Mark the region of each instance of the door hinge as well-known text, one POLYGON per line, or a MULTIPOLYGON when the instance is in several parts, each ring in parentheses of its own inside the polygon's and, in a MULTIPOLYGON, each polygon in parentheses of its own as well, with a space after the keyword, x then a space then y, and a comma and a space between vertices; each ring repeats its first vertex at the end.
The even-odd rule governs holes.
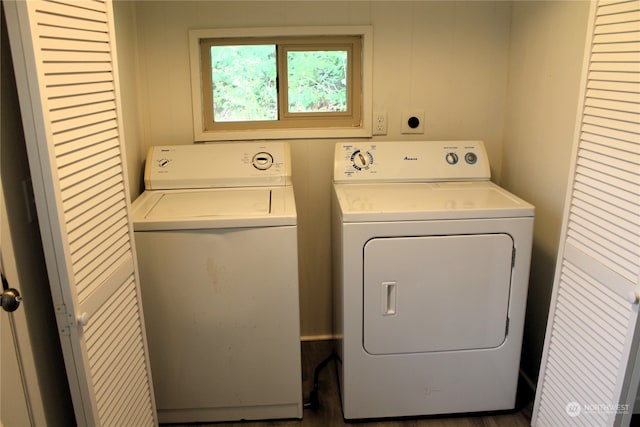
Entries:
POLYGON ((64 304, 55 306, 55 313, 57 318, 57 322, 60 335, 65 336, 69 336, 71 327, 73 320, 72 314, 68 313, 64 304))

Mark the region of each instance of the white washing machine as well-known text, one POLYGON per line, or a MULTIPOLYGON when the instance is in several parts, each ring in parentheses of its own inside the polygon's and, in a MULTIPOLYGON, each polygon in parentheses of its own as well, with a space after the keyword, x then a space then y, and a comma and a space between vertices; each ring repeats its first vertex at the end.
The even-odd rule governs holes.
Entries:
POLYGON ((281 142, 154 146, 147 155, 145 171, 145 191, 133 204, 133 218, 143 304, 158 417, 161 423, 226 421, 248 419, 302 418, 302 405, 297 254, 297 217, 292 185, 289 145, 281 142))
POLYGON ((347 419, 413 416, 513 409, 515 402, 531 252, 534 207, 490 182, 490 168, 483 143, 479 141, 406 141, 402 142, 338 143, 335 149, 333 207, 335 326, 338 339, 338 366, 343 415, 347 419))

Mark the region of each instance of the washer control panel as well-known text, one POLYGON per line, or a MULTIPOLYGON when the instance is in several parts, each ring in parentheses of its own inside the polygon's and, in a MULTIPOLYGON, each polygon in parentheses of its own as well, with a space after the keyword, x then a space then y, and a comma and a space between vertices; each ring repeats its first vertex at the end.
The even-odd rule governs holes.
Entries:
POLYGON ((145 166, 145 186, 146 190, 161 189, 229 187, 291 185, 291 171, 290 150, 288 142, 269 142, 224 143, 163 146, 154 146, 149 149, 145 166))
POLYGON ((490 179, 490 166, 483 141, 382 141, 373 143, 338 143, 335 148, 334 163, 334 182, 371 181, 395 181, 418 182, 443 181, 482 181, 490 179))

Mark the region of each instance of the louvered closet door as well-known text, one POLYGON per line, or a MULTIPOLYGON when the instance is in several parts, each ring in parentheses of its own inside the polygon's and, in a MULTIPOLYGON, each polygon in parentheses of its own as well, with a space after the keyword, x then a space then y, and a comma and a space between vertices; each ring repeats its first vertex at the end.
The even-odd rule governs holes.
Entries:
POLYGON ((564 226, 532 422, 533 426, 594 426, 625 425, 629 423, 637 390, 639 374, 638 357, 638 295, 640 291, 640 1, 602 1, 592 6, 591 31, 588 41, 581 115, 578 121, 575 161, 566 207, 564 226))
POLYGON ((157 425, 133 243, 133 231, 128 217, 129 207, 124 159, 111 3, 102 1, 31 1, 5 2, 31 170, 45 254, 58 321, 59 331, 78 425, 97 426, 148 426, 157 425))

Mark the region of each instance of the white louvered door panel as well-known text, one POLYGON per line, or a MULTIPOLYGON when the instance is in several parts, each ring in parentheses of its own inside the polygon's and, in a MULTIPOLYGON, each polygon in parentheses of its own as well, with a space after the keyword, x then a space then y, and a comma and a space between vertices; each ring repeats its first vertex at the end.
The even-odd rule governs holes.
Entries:
POLYGON ((5 1, 28 151, 43 241, 64 356, 78 425, 95 426, 154 426, 157 422, 133 243, 133 231, 130 221, 119 102, 112 6, 109 1, 77 0, 47 1, 5 1))
POLYGON ((640 333, 638 326, 638 296, 640 292, 640 0, 627 1, 602 1, 593 4, 585 63, 582 106, 578 120, 572 180, 567 197, 565 217, 541 368, 537 389, 532 426, 596 426, 625 425, 629 423, 640 376, 637 352, 640 333))

